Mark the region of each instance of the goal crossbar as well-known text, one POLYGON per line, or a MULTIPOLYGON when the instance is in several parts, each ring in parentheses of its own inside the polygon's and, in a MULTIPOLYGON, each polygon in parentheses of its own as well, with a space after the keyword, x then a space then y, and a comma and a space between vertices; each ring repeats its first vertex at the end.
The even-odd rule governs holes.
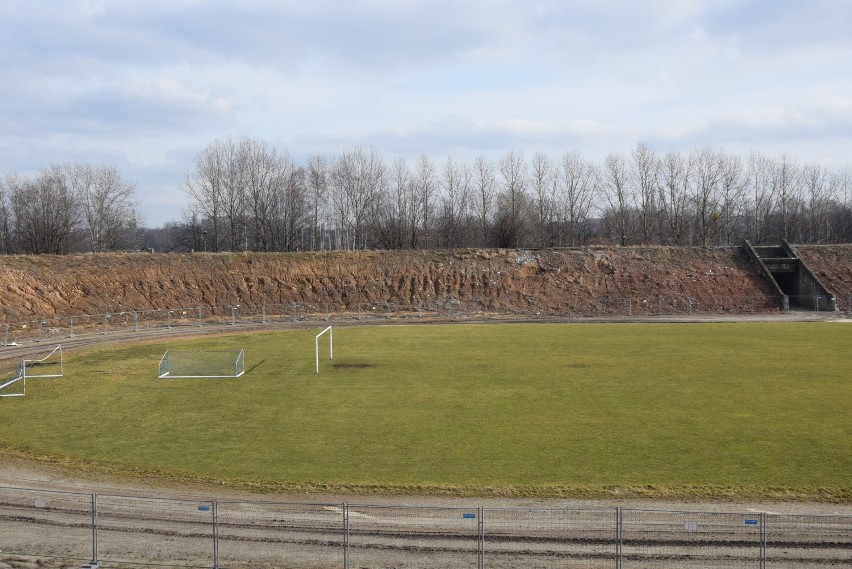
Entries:
POLYGON ((316 373, 319 374, 319 364, 320 360, 319 351, 319 338, 328 332, 329 344, 329 359, 332 360, 333 358, 333 333, 332 326, 329 326, 323 330, 315 336, 315 353, 316 373))

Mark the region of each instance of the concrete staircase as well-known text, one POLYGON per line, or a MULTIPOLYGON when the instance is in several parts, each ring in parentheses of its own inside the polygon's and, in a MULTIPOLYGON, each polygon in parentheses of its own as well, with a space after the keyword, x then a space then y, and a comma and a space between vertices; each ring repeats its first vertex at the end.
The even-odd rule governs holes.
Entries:
POLYGON ((745 241, 743 247, 761 273, 774 288, 782 303, 782 310, 789 311, 791 306, 819 311, 836 311, 835 297, 797 255, 793 247, 784 240, 778 246, 752 245, 749 241, 745 241))

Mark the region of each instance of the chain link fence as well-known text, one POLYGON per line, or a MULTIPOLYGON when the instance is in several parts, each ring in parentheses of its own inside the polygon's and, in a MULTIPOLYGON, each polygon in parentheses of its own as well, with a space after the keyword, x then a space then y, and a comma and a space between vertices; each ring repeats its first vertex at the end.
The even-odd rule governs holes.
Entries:
MULTIPOLYGON (((68 316, 0 324, 3 346, 32 341, 57 342, 74 336, 121 333, 143 333, 154 330, 225 325, 262 325, 268 323, 309 323, 359 321, 469 321, 494 319, 557 320, 577 320, 587 318, 636 318, 677 317, 697 315, 744 315, 779 312, 783 306, 777 296, 747 297, 696 297, 685 295, 660 294, 650 297, 603 296, 581 299, 560 309, 546 308, 533 297, 520 304, 514 298, 494 299, 486 301, 465 300, 449 297, 412 304, 399 304, 391 301, 372 303, 357 302, 345 305, 292 303, 251 305, 205 306, 155 310, 137 310, 68 316)), ((824 307, 829 300, 819 297, 790 297, 791 306, 824 307)), ((852 293, 836 296, 836 307, 839 312, 852 314, 852 293)))
POLYGON ((104 566, 219 567, 357 568, 426 567, 533 569, 545 567, 630 568, 746 568, 767 569, 846 567, 852 566, 852 516, 664 511, 614 508, 590 509, 542 509, 291 503, 171 499, 48 491, 0 486, 0 566, 15 569, 81 567, 95 560, 104 566))

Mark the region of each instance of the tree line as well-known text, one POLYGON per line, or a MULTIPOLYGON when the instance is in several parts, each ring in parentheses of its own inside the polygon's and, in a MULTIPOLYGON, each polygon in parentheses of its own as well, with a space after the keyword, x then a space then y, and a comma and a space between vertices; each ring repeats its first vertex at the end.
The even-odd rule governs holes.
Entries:
POLYGON ((254 138, 215 140, 197 155, 183 185, 192 203, 181 221, 169 225, 172 238, 187 249, 214 251, 264 251, 398 249, 473 247, 537 248, 599 244, 734 245, 746 238, 757 244, 787 240, 797 243, 852 243, 852 171, 799 162, 789 156, 771 157, 756 153, 744 158, 704 146, 688 151, 659 153, 640 143, 627 153, 610 153, 600 162, 590 161, 574 150, 555 157, 539 152, 528 158, 512 150, 493 160, 480 155, 467 162, 450 157, 438 161, 424 154, 411 164, 400 157, 389 161, 372 147, 347 147, 334 156, 313 155, 299 165, 285 152, 254 138))
POLYGON ((269 251, 450 248, 459 247, 542 248, 596 244, 735 245, 746 239, 758 244, 786 240, 796 243, 852 243, 852 170, 799 162, 788 155, 773 157, 754 152, 746 158, 708 147, 660 153, 641 143, 624 153, 612 152, 597 163, 572 150, 556 156, 538 152, 529 157, 512 150, 494 159, 481 155, 466 161, 422 155, 414 161, 388 159, 373 147, 348 147, 333 155, 314 154, 301 163, 265 141, 246 137, 214 140, 196 155, 181 184, 190 204, 179 219, 157 229, 142 228, 135 185, 125 181, 114 167, 85 164, 54 164, 29 177, 11 174, 0 180, 0 253, 40 254, 153 248, 160 251, 269 251))
POLYGON ((140 241, 139 216, 134 185, 125 181, 114 167, 85 164, 54 164, 31 176, 11 174, 0 180, 0 254, 62 254, 84 251, 99 252, 138 248, 140 241))

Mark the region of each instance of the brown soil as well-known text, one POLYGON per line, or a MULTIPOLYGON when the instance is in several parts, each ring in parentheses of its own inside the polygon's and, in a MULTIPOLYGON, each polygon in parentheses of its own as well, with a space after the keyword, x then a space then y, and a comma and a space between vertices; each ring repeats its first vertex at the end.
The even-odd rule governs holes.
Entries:
POLYGON ((817 277, 835 296, 839 310, 852 310, 852 243, 844 245, 818 245, 796 246, 796 251, 799 256, 817 277))
MULTIPOLYGON (((758 310, 777 311, 778 305, 770 289, 739 248, 711 248, 628 247, 524 251, 520 250, 386 251, 279 254, 115 254, 5 257, 0 260, 0 314, 8 322, 73 315, 176 308, 299 303, 335 311, 352 310, 363 304, 393 306, 395 310, 459 303, 494 312, 595 315, 610 305, 613 314, 622 312, 627 301, 640 310, 683 308, 687 299, 696 312, 714 311, 722 304, 734 311, 758 310)), ((852 246, 801 248, 804 258, 817 261, 819 277, 828 285, 852 291, 852 246)))

